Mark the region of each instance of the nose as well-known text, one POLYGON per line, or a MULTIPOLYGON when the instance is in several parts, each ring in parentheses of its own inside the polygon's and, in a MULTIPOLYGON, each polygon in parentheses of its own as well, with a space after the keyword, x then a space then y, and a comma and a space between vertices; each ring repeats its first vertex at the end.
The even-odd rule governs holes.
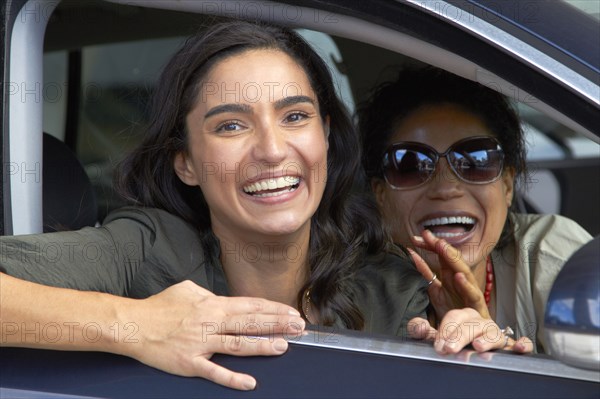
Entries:
POLYGON ((446 157, 442 157, 438 162, 435 173, 431 180, 427 185, 427 194, 428 198, 446 200, 462 196, 463 195, 462 182, 451 168, 447 161, 446 157))
POLYGON ((268 163, 278 163, 283 161, 287 157, 288 148, 285 133, 275 125, 268 123, 263 123, 259 128, 259 130, 255 136, 256 140, 254 144, 253 154, 256 161, 268 163))

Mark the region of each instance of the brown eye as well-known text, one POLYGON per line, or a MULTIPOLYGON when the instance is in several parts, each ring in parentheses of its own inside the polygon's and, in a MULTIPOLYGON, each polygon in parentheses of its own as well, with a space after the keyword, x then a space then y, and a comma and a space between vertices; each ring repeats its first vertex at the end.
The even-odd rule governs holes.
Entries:
POLYGON ((234 132, 241 130, 243 127, 239 121, 228 121, 223 123, 219 124, 215 130, 217 133, 221 133, 234 132))
POLYGON ((293 123, 301 121, 307 118, 307 114, 298 112, 293 112, 295 113, 289 114, 290 115, 286 116, 285 121, 289 123, 293 123))

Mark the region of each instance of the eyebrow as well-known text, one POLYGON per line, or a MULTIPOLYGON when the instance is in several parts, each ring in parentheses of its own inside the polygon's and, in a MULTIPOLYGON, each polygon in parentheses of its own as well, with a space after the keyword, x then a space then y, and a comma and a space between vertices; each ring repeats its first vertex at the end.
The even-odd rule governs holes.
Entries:
MULTIPOLYGON (((225 104, 216 106, 210 109, 204 116, 205 119, 218 114, 223 113, 245 113, 249 114, 252 113, 252 107, 246 104, 239 104, 234 103, 230 104, 225 104)), ((274 102, 274 109, 279 110, 292 105, 300 103, 309 103, 315 106, 315 101, 311 97, 300 95, 295 96, 291 96, 280 99, 274 102)))
POLYGON ((230 112, 233 113, 252 113, 252 109, 249 105, 245 104, 222 104, 224 105, 219 105, 212 108, 204 115, 205 119, 217 114, 230 112))
POLYGON ((275 102, 274 106, 277 111, 288 106, 300 103, 309 103, 315 106, 315 101, 310 97, 302 95, 298 95, 296 96, 292 96, 286 97, 276 101, 275 102))

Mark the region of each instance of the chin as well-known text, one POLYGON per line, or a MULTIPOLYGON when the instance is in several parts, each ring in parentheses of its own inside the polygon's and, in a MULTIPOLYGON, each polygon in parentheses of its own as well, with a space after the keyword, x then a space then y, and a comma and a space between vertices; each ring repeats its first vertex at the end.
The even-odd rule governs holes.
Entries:
POLYGON ((283 221, 279 220, 266 223, 262 223, 255 226, 256 230, 261 233, 267 235, 280 236, 293 234, 297 232, 302 229, 302 227, 306 225, 306 222, 302 223, 298 221, 283 221))

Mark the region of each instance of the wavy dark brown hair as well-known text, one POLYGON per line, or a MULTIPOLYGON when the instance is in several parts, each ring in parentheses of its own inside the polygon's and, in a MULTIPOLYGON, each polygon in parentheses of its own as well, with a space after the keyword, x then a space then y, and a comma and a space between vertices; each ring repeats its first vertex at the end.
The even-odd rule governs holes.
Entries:
POLYGON ((328 116, 330 123, 327 181, 322 201, 312 218, 309 261, 311 271, 309 280, 298 294, 298 306, 307 287, 311 288, 311 300, 319 311, 321 324, 331 325, 338 316, 347 328, 362 329, 364 322, 363 315, 354 304, 349 283, 367 255, 390 249, 384 235, 376 207, 371 199, 353 195, 352 185, 362 172, 360 140, 345 109, 335 94, 333 80, 325 63, 299 35, 285 28, 248 22, 235 21, 217 24, 188 39, 166 66, 159 81, 151 107, 151 117, 144 140, 122 163, 117 180, 119 191, 133 205, 160 208, 179 216, 199 230, 206 251, 211 251, 212 232, 208 206, 199 187, 186 186, 176 175, 173 165, 176 154, 187 151, 187 132, 185 119, 199 97, 201 82, 214 65, 225 58, 253 49, 274 49, 286 53, 303 68, 317 96, 323 121, 328 116))

